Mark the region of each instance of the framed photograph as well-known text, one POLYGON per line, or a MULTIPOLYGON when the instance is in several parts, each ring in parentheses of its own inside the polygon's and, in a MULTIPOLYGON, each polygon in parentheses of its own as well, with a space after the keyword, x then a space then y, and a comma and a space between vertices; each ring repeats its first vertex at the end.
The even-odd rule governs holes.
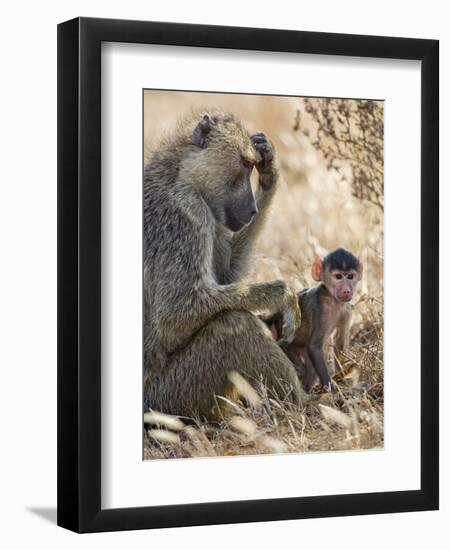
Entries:
POLYGON ((438 199, 438 41, 232 27, 78 18, 58 25, 58 525, 79 532, 89 532, 429 510, 438 509, 438 199))

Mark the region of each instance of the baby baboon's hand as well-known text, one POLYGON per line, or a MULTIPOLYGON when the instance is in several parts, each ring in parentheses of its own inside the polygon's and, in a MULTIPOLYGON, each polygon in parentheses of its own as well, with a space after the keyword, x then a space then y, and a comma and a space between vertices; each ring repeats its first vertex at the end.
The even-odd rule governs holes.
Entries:
POLYGON ((256 165, 258 171, 260 176, 260 186, 265 191, 271 190, 276 182, 278 175, 274 162, 275 152, 273 145, 268 139, 264 133, 256 133, 251 136, 252 143, 259 154, 260 159, 256 165))

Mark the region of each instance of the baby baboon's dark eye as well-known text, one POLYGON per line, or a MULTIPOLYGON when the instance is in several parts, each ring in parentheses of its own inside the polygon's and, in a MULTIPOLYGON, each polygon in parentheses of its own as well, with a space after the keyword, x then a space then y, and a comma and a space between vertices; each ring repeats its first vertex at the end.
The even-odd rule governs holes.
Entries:
POLYGON ((335 273, 335 278, 339 280, 341 280, 343 278, 342 274, 338 273, 336 275, 335 273))
POLYGON ((348 274, 347 277, 350 281, 351 280, 354 278, 354 274, 348 274))

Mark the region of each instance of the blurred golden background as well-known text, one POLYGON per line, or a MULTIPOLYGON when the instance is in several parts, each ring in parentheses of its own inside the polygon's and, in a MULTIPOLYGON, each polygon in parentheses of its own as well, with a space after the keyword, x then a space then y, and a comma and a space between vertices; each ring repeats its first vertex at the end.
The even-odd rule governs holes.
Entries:
MULTIPOLYGON (((147 90, 144 94, 144 162, 148 159, 164 133, 172 130, 177 121, 193 109, 204 109, 206 113, 214 107, 232 112, 240 118, 250 133, 262 131, 271 139, 276 148, 281 175, 280 185, 267 223, 258 243, 249 279, 256 281, 283 279, 290 282, 296 290, 312 285, 310 265, 315 254, 323 255, 338 247, 343 247, 361 257, 365 268, 363 280, 358 292, 381 301, 383 293, 383 210, 370 202, 358 199, 352 194, 351 175, 344 180, 336 170, 329 170, 322 152, 313 146, 311 137, 304 135, 313 131, 314 121, 308 114, 304 99, 292 97, 156 91, 147 90)), ((320 104, 324 99, 308 100, 320 104)), ((344 100, 348 104, 356 103, 351 100, 344 100)))
POLYGON ((144 163, 148 160, 164 134, 172 129, 191 110, 220 108, 239 117, 250 133, 264 132, 275 145, 281 176, 278 191, 265 227, 257 245, 248 279, 254 281, 286 280, 296 290, 311 286, 310 265, 316 253, 322 256, 340 246, 359 256, 364 265, 364 275, 356 296, 350 349, 347 354, 348 369, 340 373, 339 393, 331 395, 317 395, 317 402, 312 402, 300 413, 272 403, 261 388, 261 399, 266 403, 262 413, 235 403, 238 418, 224 419, 218 427, 199 421, 196 428, 181 428, 185 435, 161 433, 150 429, 144 440, 144 458, 156 458, 253 454, 272 452, 294 452, 381 447, 384 439, 383 390, 383 153, 383 102, 368 101, 146 90, 144 94, 144 163), (249 424, 244 430, 239 427, 243 420, 249 424))

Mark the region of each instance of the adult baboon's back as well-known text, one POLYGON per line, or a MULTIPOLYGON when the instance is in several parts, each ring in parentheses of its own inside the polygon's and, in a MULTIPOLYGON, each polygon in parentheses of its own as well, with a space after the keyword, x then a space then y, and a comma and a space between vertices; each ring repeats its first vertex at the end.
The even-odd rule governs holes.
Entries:
POLYGON ((269 386, 280 388, 280 380, 291 388, 293 399, 299 399, 301 389, 294 368, 262 323, 252 312, 258 310, 283 311, 286 338, 293 336, 299 316, 296 298, 283 281, 260 284, 246 284, 239 282, 246 268, 254 241, 261 229, 276 188, 277 175, 273 147, 263 134, 250 135, 232 114, 217 112, 184 121, 161 145, 144 170, 144 376, 144 407, 174 414, 210 416, 214 403, 214 395, 228 395, 230 390, 229 371, 236 370, 251 379, 263 377, 269 386), (254 165, 259 172, 259 187, 255 197, 250 186, 250 176, 254 165))

